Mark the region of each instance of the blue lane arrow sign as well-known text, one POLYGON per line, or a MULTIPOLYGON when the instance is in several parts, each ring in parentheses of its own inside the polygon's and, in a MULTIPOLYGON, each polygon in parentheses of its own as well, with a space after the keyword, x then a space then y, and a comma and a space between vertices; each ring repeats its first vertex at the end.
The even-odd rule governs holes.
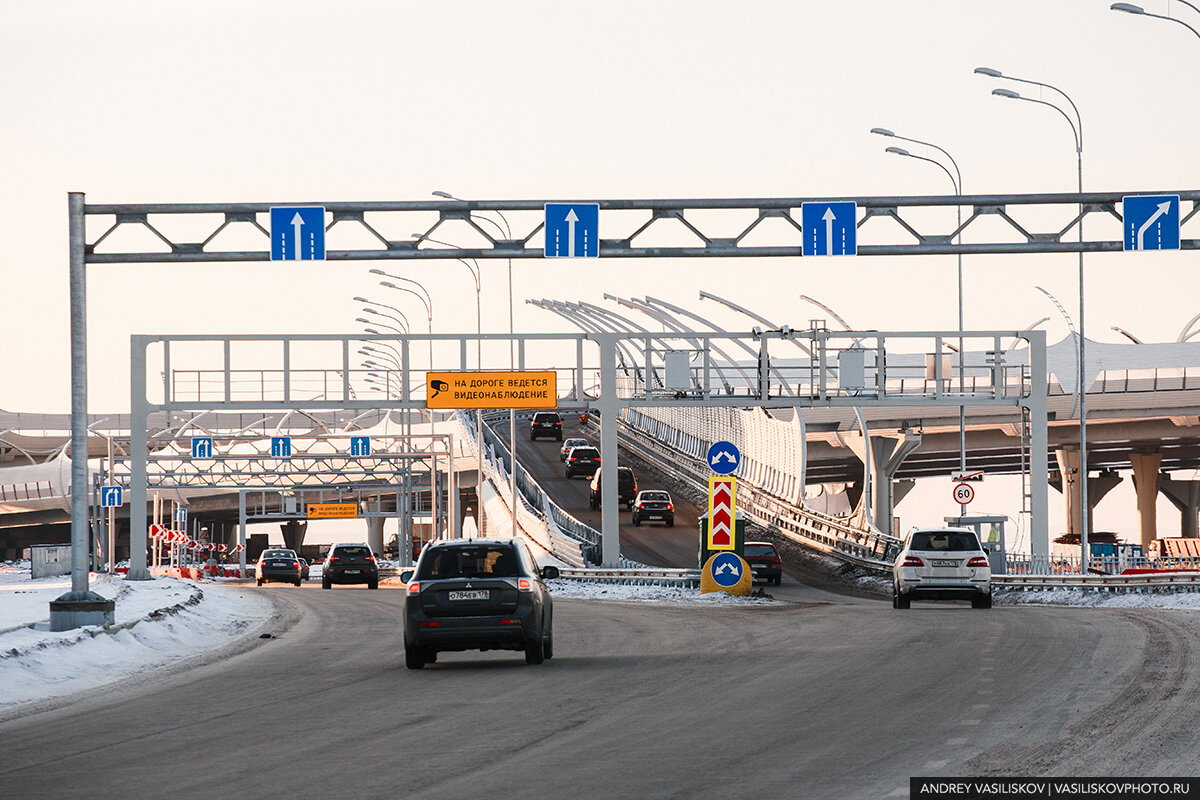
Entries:
POLYGON ((803 203, 801 208, 803 245, 802 254, 806 256, 823 255, 857 255, 856 235, 857 207, 853 200, 840 202, 815 202, 803 203))
POLYGON ((740 453, 737 447, 728 441, 720 441, 711 445, 707 453, 706 459, 712 470, 719 475, 729 475, 736 471, 740 463, 740 453))
POLYGON ((546 203, 545 207, 545 234, 544 257, 581 257, 594 258, 599 256, 599 242, 598 227, 599 203, 546 203))
POLYGON ((174 512, 174 520, 177 526, 181 528, 185 527, 187 523, 187 509, 182 507, 177 507, 174 512))
POLYGON ((291 458, 291 441, 290 437, 272 437, 271 450, 271 456, 277 458, 291 458))
POLYGON ((325 242, 325 209, 321 207, 272 207, 270 211, 271 239, 271 261, 326 260, 325 242))
POLYGON ((1122 198, 1124 227, 1123 246, 1124 251, 1147 250, 1180 250, 1180 207, 1178 195, 1166 196, 1127 196, 1122 198))
POLYGON ((119 485, 101 486, 101 507, 121 507, 123 504, 123 488, 119 485))
POLYGON ((370 437, 351 437, 351 448, 350 452, 351 456, 358 456, 360 457, 371 455, 370 441, 370 437))
POLYGON ((211 437, 193 437, 191 440, 191 458, 212 458, 213 454, 213 441, 211 437))

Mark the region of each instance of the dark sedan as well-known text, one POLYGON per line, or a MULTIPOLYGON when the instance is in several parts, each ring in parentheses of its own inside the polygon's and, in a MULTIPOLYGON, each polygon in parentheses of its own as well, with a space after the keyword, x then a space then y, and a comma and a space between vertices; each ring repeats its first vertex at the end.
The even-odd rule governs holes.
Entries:
POLYGON ((264 582, 277 581, 293 583, 297 586, 301 585, 302 577, 300 560, 293 549, 265 549, 261 554, 255 568, 255 575, 258 586, 262 586, 264 582))
POLYGON ((543 580, 558 577, 558 569, 550 565, 539 570, 527 546, 518 539, 502 540, 433 541, 425 547, 406 590, 404 631, 406 667, 420 670, 425 664, 436 663, 438 652, 497 649, 523 651, 527 664, 540 664, 553 655, 552 600, 543 580))
POLYGON ((764 580, 777 585, 781 585, 782 569, 782 564, 780 556, 774 545, 768 542, 745 542, 743 553, 744 559, 752 569, 754 578, 764 580))

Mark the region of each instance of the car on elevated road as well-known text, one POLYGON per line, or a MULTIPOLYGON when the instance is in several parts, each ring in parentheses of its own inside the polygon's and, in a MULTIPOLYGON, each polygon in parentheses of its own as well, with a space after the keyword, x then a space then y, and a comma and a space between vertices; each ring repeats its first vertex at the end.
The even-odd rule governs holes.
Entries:
POLYGON ((539 411, 534 414, 531 421, 529 437, 531 441, 544 436, 555 438, 559 441, 563 441, 563 426, 561 416, 555 411, 539 411))
POLYGON ((560 461, 565 462, 571 450, 576 447, 585 446, 590 446, 591 444, 586 438, 578 437, 572 437, 564 440, 560 450, 560 461))
POLYGON ((565 478, 569 479, 579 476, 592 477, 599 468, 601 460, 599 449, 589 445, 573 447, 565 460, 565 478))
POLYGON ((913 599, 969 599, 973 608, 988 608, 992 607, 991 571, 986 551, 982 548, 974 531, 956 528, 939 528, 935 529, 914 529, 908 535, 893 565, 893 608, 908 609, 913 599))
POLYGON ((674 527, 674 505, 668 492, 664 490, 643 490, 638 493, 634 501, 631 521, 634 526, 639 526, 643 522, 651 520, 658 520, 664 522, 667 527, 674 527))

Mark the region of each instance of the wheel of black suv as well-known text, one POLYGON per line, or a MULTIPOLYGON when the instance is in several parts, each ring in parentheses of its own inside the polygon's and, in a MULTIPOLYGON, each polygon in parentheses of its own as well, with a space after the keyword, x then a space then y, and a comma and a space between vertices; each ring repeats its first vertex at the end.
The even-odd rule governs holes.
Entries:
POLYGON ((422 669, 425 664, 425 660, 423 654, 418 648, 405 646, 405 657, 406 667, 410 669, 417 670, 422 669))
POLYGON ((526 643, 525 654, 526 663, 530 665, 538 665, 544 663, 544 647, 542 641, 526 643))

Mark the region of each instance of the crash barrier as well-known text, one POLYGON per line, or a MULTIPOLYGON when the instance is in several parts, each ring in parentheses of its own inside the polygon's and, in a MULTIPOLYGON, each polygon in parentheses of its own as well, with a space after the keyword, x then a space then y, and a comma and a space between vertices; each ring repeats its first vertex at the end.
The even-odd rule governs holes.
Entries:
MULTIPOLYGON (((518 464, 516 473, 518 494, 518 523, 523 530, 557 558, 574 567, 582 567, 588 563, 599 563, 601 548, 600 533, 576 519, 552 501, 525 469, 518 464)), ((502 415, 484 413, 483 418, 483 441, 485 477, 491 481, 496 492, 511 509, 513 505, 510 475, 511 454, 507 445, 492 430, 491 425, 508 423, 508 413, 502 415)), ((464 411, 458 411, 457 418, 464 435, 477 447, 475 422, 473 416, 464 411)))
MULTIPOLYGON (((900 540, 882 533, 868 524, 860 514, 849 517, 834 517, 805 507, 775 494, 744 474, 739 481, 737 495, 738 510, 760 525, 818 550, 872 570, 890 571, 893 555, 900 548, 900 540)), ((711 471, 704 459, 711 442, 677 432, 663 421, 634 409, 628 409, 620 423, 623 445, 632 452, 674 478, 705 492, 711 471), (672 441, 686 442, 690 450, 682 451, 670 445, 672 441)), ((711 437, 733 436, 739 431, 743 434, 756 429, 743 424, 720 427, 718 414, 708 419, 711 437)), ((731 441, 740 447, 756 447, 758 440, 748 445, 744 436, 728 439, 713 438, 713 441, 731 441)), ((786 487, 791 495, 790 484, 776 476, 774 485, 786 487)), ((647 409, 654 412, 681 410, 691 411, 716 409, 647 409)), ((763 435, 769 437, 772 433, 764 426, 763 435)), ((731 415, 726 421, 739 418, 731 415)))
POLYGON ((993 587, 1018 590, 1041 590, 1049 588, 1076 588, 1090 591, 1125 592, 1183 591, 1192 592, 1200 591, 1200 572, 1159 572, 1123 575, 992 575, 993 587))
POLYGON ((1123 574, 1133 570, 1200 571, 1200 558, 1176 557, 1151 558, 1120 555, 1114 556, 1093 556, 1089 559, 1087 571, 1082 568, 1082 558, 1078 556, 1046 556, 1036 557, 1020 554, 1009 554, 1006 559, 1006 573, 1019 575, 1038 574, 1063 575, 1090 573, 1123 574))
POLYGON ((656 568, 620 569, 566 568, 560 570, 560 578, 564 578, 614 584, 662 585, 689 588, 699 587, 701 571, 697 569, 662 569, 656 568))

